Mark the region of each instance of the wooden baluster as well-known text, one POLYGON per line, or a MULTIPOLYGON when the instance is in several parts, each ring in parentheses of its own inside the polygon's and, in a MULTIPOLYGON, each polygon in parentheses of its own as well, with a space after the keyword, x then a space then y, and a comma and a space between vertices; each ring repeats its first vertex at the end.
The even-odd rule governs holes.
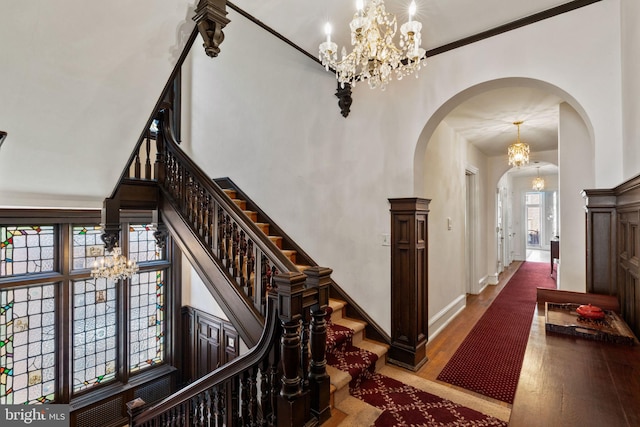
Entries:
POLYGON ((249 374, 248 369, 242 373, 241 388, 241 413, 242 425, 246 426, 250 425, 249 402, 250 399, 249 394, 250 385, 249 374))
POLYGON ((137 152, 136 153, 134 163, 134 178, 140 178, 141 168, 139 148, 137 152))
POLYGON ((221 262, 224 263, 225 257, 224 255, 226 250, 225 241, 226 228, 225 223, 225 216, 222 207, 218 206, 217 216, 218 220, 217 224, 218 230, 217 234, 218 238, 218 257, 221 262))
POLYGON ((326 318, 326 309, 328 305, 332 269, 322 267, 312 267, 305 270, 307 289, 316 288, 318 293, 317 303, 312 306, 311 333, 311 360, 309 370, 309 384, 311 396, 311 410, 321 423, 331 418, 330 405, 330 378, 326 370, 326 339, 327 335, 326 318))
POLYGON ((304 390, 309 390, 309 382, 308 378, 309 368, 309 349, 310 331, 311 315, 310 308, 308 307, 303 310, 303 312, 301 320, 302 324, 301 333, 301 351, 300 355, 302 376, 302 386, 304 390))
POLYGON ((269 358, 265 357, 263 361, 260 369, 261 373, 260 390, 260 403, 262 416, 260 426, 265 427, 268 425, 268 420, 272 409, 271 404, 271 391, 269 365, 269 358))
POLYGON ((203 237, 204 241, 208 248, 212 249, 211 239, 210 218, 210 207, 211 199, 209 193, 205 192, 203 199, 202 211, 203 211, 202 221, 203 227, 203 237))
POLYGON ((277 289, 278 301, 278 311, 281 324, 283 330, 280 344, 282 367, 281 389, 278 398, 278 425, 303 426, 309 418, 308 408, 306 406, 306 394, 302 388, 302 379, 299 374, 300 370, 301 341, 300 326, 302 316, 304 285, 306 276, 298 272, 290 272, 276 275, 273 279, 277 289))
POLYGON ((239 284, 243 289, 246 295, 250 296, 245 288, 246 284, 246 280, 245 276, 246 272, 245 263, 245 257, 247 246, 246 237, 244 231, 240 229, 239 234, 239 249, 238 260, 239 280, 239 284))
POLYGON ((254 293, 254 281, 253 272, 255 260, 253 240, 247 238, 246 249, 246 261, 245 259, 246 271, 245 292, 252 300, 254 293))
POLYGON ((249 405, 250 421, 252 426, 258 426, 258 410, 257 383, 258 369, 258 365, 256 365, 252 368, 252 372, 250 378, 250 388, 249 390, 250 394, 249 401, 249 405))
POLYGON ((231 261, 233 260, 232 255, 232 244, 233 234, 232 236, 233 226, 232 221, 229 215, 225 214, 226 235, 225 238, 225 247, 226 255, 225 253, 226 262, 225 267, 229 269, 231 261))
POLYGON ((206 209, 205 205, 206 203, 205 194, 205 190, 203 186, 199 186, 198 205, 197 225, 196 228, 202 241, 206 243, 205 218, 206 209))
POLYGON ((277 364, 280 360, 280 346, 276 345, 272 349, 273 357, 270 363, 269 373, 270 379, 271 390, 270 394, 271 402, 271 412, 269 418, 269 425, 274 427, 277 423, 277 405, 281 382, 279 376, 279 372, 277 364))
POLYGON ((210 241, 210 246, 213 254, 218 255, 219 246, 218 235, 218 221, 216 203, 214 198, 211 198, 209 205, 209 215, 210 241))
POLYGON ((212 409, 213 404, 212 399, 211 390, 206 390, 205 393, 205 407, 204 422, 207 427, 212 425, 212 416, 213 418, 212 409))
POLYGON ((224 412, 222 392, 221 389, 224 385, 216 385, 213 389, 213 400, 214 406, 213 404, 214 421, 213 426, 224 426, 224 412))
POLYGON ((238 246, 239 240, 238 225, 234 220, 232 228, 232 249, 231 264, 232 268, 230 272, 234 278, 238 276, 238 268, 237 259, 239 250, 238 246))
POLYGON ((236 376, 231 379, 229 383, 230 387, 231 401, 228 415, 231 421, 231 425, 235 426, 237 425, 241 425, 240 410, 240 376, 236 376))
POLYGON ((259 289, 260 307, 260 313, 266 313, 266 307, 267 295, 270 288, 270 280, 271 270, 268 258, 266 256, 262 251, 261 254, 261 279, 260 283, 261 288, 259 289))
MULTIPOLYGON (((149 133, 149 131, 147 131, 146 143, 145 146, 146 150, 145 171, 145 179, 150 180, 152 179, 151 170, 150 154, 151 146, 151 139, 149 133)), ((138 176, 140 172, 138 167, 138 169, 138 176)))

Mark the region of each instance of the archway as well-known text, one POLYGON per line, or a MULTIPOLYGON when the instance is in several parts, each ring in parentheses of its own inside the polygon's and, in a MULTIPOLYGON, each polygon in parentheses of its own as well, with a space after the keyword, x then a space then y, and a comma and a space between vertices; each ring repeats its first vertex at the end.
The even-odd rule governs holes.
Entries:
MULTIPOLYGON (((584 109, 576 99, 561 88, 540 80, 524 78, 504 78, 481 83, 468 88, 456 94, 441 105, 426 123, 417 142, 414 154, 414 184, 415 194, 420 197, 432 198, 432 194, 427 194, 427 182, 434 172, 425 168, 427 148, 436 130, 447 116, 458 106, 464 102, 484 93, 505 88, 529 87, 548 92, 558 97, 561 101, 558 107, 558 148, 556 152, 538 154, 559 167, 559 193, 564 195, 560 207, 560 230, 564 230, 563 240, 566 244, 560 248, 570 248, 571 251, 561 251, 561 259, 565 259, 568 266, 565 270, 567 279, 565 283, 559 282, 559 288, 579 291, 585 288, 584 245, 584 226, 581 230, 577 226, 583 215, 583 202, 580 195, 581 190, 591 187, 595 181, 594 152, 594 136, 593 127, 584 109), (562 170, 569 172, 563 177, 562 170)), ((497 156, 486 159, 486 164, 481 170, 485 193, 484 218, 480 226, 486 233, 478 239, 476 252, 481 255, 478 261, 479 266, 476 280, 497 283, 499 271, 497 252, 494 236, 497 218, 496 199, 496 191, 498 180, 510 167, 506 161, 506 156, 497 156)), ((470 258, 461 253, 461 261, 470 258)))

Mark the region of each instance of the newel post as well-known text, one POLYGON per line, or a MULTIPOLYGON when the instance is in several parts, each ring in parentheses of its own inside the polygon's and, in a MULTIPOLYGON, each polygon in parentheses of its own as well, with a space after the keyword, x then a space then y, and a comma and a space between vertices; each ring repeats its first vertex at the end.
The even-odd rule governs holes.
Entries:
POLYGON ((206 55, 213 58, 217 57, 220 52, 220 45, 224 39, 224 34, 222 30, 230 21, 227 17, 226 4, 226 0, 200 0, 195 10, 195 15, 193 19, 196 23, 200 34, 203 40, 203 45, 206 55))
POLYGON ((284 426, 297 427, 305 424, 308 417, 308 393, 303 391, 301 373, 301 339, 300 328, 303 311, 303 298, 306 276, 297 272, 290 272, 274 276, 274 281, 277 291, 279 316, 282 326, 281 348, 282 368, 282 387, 278 399, 277 407, 278 411, 278 426, 284 426))
POLYGON ((413 198, 402 198, 398 199, 389 199, 391 206, 391 344, 388 357, 390 362, 409 369, 418 370, 427 360, 425 347, 428 339, 428 259, 427 232, 429 199, 413 198))
POLYGON ((310 267, 303 272, 307 277, 307 288, 317 288, 317 303, 312 306, 311 335, 311 360, 309 374, 309 381, 311 396, 311 411, 317 417, 320 424, 327 420, 331 417, 330 400, 330 377, 327 373, 326 348, 327 327, 326 322, 326 309, 328 305, 332 270, 324 267, 310 267))

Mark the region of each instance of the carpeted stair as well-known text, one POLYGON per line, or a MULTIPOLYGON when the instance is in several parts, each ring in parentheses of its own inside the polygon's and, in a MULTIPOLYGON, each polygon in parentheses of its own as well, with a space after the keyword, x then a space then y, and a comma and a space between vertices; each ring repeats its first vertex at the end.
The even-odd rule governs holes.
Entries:
POLYGON ((384 375, 378 372, 385 367, 387 346, 367 339, 363 336, 364 323, 341 316, 345 303, 331 299, 327 317, 327 362, 332 384, 335 388, 333 399, 334 406, 339 407, 342 402, 352 396, 368 404, 359 406, 358 413, 345 425, 354 426, 378 426, 382 427, 401 426, 507 426, 506 422, 453 402, 384 375))

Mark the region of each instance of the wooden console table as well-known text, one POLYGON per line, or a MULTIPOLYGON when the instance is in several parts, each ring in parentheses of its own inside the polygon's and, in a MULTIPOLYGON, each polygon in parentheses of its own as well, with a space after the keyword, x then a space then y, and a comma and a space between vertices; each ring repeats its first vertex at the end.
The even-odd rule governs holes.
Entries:
POLYGON ((526 352, 509 422, 509 427, 534 427, 561 426, 565 427, 604 426, 640 426, 640 345, 631 346, 605 343, 566 335, 547 333, 545 329, 544 304, 538 304, 533 320, 526 352))

